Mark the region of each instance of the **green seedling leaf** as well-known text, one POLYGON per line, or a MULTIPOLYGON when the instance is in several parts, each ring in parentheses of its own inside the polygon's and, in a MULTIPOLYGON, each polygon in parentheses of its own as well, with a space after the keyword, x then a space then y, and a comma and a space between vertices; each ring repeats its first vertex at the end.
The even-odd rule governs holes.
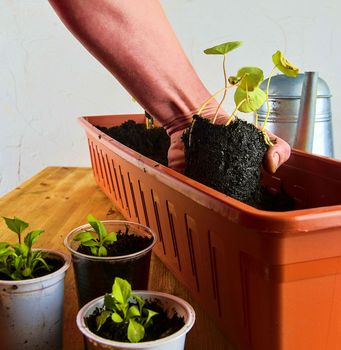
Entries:
POLYGON ((101 221, 96 219, 93 215, 89 214, 87 218, 88 222, 92 227, 98 235, 99 237, 100 242, 102 242, 102 241, 107 234, 107 233, 106 229, 104 225, 101 221))
POLYGON ((3 217, 5 221, 8 228, 12 231, 18 234, 20 234, 30 225, 17 217, 14 217, 13 219, 5 217, 3 217))
POLYGON ((143 326, 139 323, 133 319, 130 319, 129 322, 127 335, 130 342, 136 343, 143 339, 143 338, 145 334, 145 330, 143 326))
POLYGON ((241 79, 240 77, 233 76, 229 76, 231 77, 228 77, 228 81, 231 85, 235 85, 239 83, 241 79))
POLYGON ((116 276, 112 289, 112 293, 114 297, 119 303, 123 304, 127 304, 131 294, 131 286, 129 282, 121 278, 117 277, 116 276))
POLYGON ((89 232, 84 231, 79 233, 73 237, 73 240, 77 241, 81 241, 82 245, 84 241, 94 240, 95 238, 94 239, 93 235, 89 232))
POLYGON ((264 75, 262 70, 260 68, 256 67, 244 67, 238 70, 237 77, 240 79, 240 83, 239 87, 244 90, 247 91, 252 91, 259 86, 264 79, 264 75))
POLYGON ((33 264, 34 267, 36 267, 39 262, 43 265, 42 266, 41 268, 43 268, 47 271, 50 271, 51 269, 50 267, 42 257, 37 257, 39 258, 36 258, 33 264))
POLYGON ((293 64, 283 55, 281 51, 278 50, 272 57, 273 62, 278 69, 283 73, 288 76, 292 77, 296 77, 299 73, 299 68, 293 64))
POLYGON ((25 267, 27 268, 23 269, 23 271, 21 272, 24 277, 27 277, 31 276, 32 271, 31 270, 29 267, 25 267))
POLYGON ((124 321, 122 317, 116 312, 114 312, 111 316, 112 320, 116 323, 122 323, 124 321))
POLYGON ((91 253, 95 256, 98 256, 98 247, 96 246, 91 246, 90 249, 91 253))
POLYGON ((32 246, 32 245, 36 242, 38 238, 44 231, 42 230, 35 230, 30 232, 25 236, 24 242, 27 246, 30 250, 32 246))
POLYGON ((113 310, 113 312, 116 308, 115 299, 112 294, 107 294, 109 293, 105 294, 104 299, 104 305, 106 309, 113 310))
POLYGON ((220 44, 210 48, 204 50, 204 53, 207 54, 213 54, 224 55, 233 50, 237 48, 242 45, 242 42, 240 41, 235 41, 231 42, 228 42, 220 44))
POLYGON ((0 242, 0 256, 1 258, 6 257, 10 254, 11 250, 11 249, 10 245, 6 242, 0 242))
POLYGON ((257 88, 252 91, 246 91, 241 88, 237 88, 236 93, 235 91, 234 99, 237 106, 239 106, 238 111, 246 113, 255 111, 262 106, 262 105, 266 100, 266 95, 264 91, 259 88, 257 88))
POLYGON ((96 317, 97 331, 102 327, 105 322, 111 315, 111 311, 103 310, 100 315, 96 317))
POLYGON ((132 306, 128 309, 127 316, 128 319, 136 317, 141 316, 140 310, 139 309, 137 305, 134 305, 132 306))
POLYGON ((144 299, 139 296, 139 295, 132 294, 132 298, 136 300, 139 306, 140 313, 142 316, 142 311, 145 303, 144 299))
POLYGON ((107 244, 111 244, 115 242, 116 240, 117 242, 117 236, 116 232, 110 232, 112 233, 108 233, 105 237, 103 241, 103 245, 104 243, 107 244))
POLYGON ((28 246, 24 243, 19 244, 17 243, 12 245, 13 248, 15 253, 19 256, 24 256, 22 257, 26 258, 30 250, 28 246))
POLYGON ((149 327, 148 326, 151 321, 152 317, 158 314, 158 313, 152 310, 145 308, 144 310, 147 314, 147 318, 145 322, 145 327, 149 327))
POLYGON ((104 246, 100 246, 98 249, 98 255, 99 257, 103 257, 107 256, 107 250, 104 246))
POLYGON ((98 242, 94 239, 92 240, 87 241, 83 241, 80 243, 84 246, 91 247, 97 247, 99 246, 99 242, 98 242))

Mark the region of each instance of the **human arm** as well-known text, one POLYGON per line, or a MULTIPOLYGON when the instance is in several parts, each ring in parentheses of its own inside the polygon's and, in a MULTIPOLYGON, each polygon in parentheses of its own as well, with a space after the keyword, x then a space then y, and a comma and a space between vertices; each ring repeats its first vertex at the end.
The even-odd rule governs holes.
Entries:
MULTIPOLYGON (((193 115, 210 95, 196 73, 180 45, 160 5, 159 1, 155 0, 86 0, 50 0, 51 4, 66 26, 88 50, 97 59, 109 70, 146 111, 157 119, 171 137, 171 145, 169 153, 169 165, 177 170, 182 170, 184 161, 183 148, 180 138, 184 129, 190 125, 193 115)), ((272 159, 274 154, 279 154, 279 164, 285 161, 290 153, 290 147, 279 138, 277 144, 266 154, 265 168, 272 171, 276 162, 272 159)), ((218 103, 213 100, 203 111, 203 117, 212 118, 218 103)), ((223 116, 227 114, 222 111, 223 116)))

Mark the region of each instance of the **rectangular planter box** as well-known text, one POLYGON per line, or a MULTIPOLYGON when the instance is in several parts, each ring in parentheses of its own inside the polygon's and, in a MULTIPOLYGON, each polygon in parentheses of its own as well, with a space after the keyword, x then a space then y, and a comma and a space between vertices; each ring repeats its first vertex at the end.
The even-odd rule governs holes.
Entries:
POLYGON ((209 188, 147 158, 119 143, 98 130, 92 125, 109 126, 119 125, 129 119, 144 123, 144 115, 117 115, 109 116, 83 117, 79 119, 87 134, 93 170, 97 183, 127 219, 145 224, 157 232, 159 241, 154 249, 158 256, 211 316, 221 330, 238 350, 339 350, 341 346, 341 162, 293 150, 289 161, 279 169, 275 176, 266 176, 263 181, 275 192, 282 186, 294 198, 298 209, 290 212, 269 212, 256 209, 209 188))

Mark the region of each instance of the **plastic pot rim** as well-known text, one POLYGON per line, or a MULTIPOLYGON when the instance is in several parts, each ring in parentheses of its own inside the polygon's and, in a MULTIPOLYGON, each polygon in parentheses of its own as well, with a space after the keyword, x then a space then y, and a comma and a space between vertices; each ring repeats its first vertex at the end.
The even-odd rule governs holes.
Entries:
POLYGON ((91 332, 86 325, 84 321, 84 316, 88 308, 97 303, 103 300, 104 296, 101 296, 85 304, 79 311, 77 315, 76 321, 78 328, 84 336, 103 345, 110 346, 121 347, 129 349, 144 349, 149 346, 163 345, 184 336, 190 331, 194 324, 195 320, 195 312, 193 307, 188 302, 181 298, 168 293, 146 290, 134 290, 133 293, 139 295, 144 295, 150 298, 160 298, 168 299, 180 305, 184 308, 187 316, 187 319, 184 326, 176 332, 166 337, 151 341, 135 343, 121 342, 103 338, 91 332))
POLYGON ((157 237, 154 231, 149 227, 139 223, 131 221, 121 220, 100 220, 104 224, 115 224, 115 223, 119 224, 128 225, 132 224, 148 230, 152 236, 153 240, 149 246, 142 250, 129 254, 117 256, 106 256, 102 257, 89 255, 81 253, 74 249, 70 246, 69 241, 70 237, 77 231, 87 228, 91 228, 91 224, 86 224, 79 226, 75 228, 65 237, 64 242, 65 247, 74 255, 81 258, 89 260, 98 261, 118 261, 130 259, 137 258, 146 254, 153 248, 157 241, 157 237))

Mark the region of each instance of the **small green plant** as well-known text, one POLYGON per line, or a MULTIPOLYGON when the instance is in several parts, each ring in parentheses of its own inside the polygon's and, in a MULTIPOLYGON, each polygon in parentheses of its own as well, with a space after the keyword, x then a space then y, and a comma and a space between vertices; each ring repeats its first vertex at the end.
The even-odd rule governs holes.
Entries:
POLYGON ((107 232, 105 225, 100 221, 98 220, 91 214, 86 217, 88 222, 92 228, 90 231, 83 231, 77 234, 72 240, 79 241, 84 247, 89 247, 91 252, 94 256, 98 256, 102 257, 107 256, 107 247, 112 244, 117 240, 117 236, 116 232, 107 232), (92 234, 94 231, 97 235, 97 237, 92 234))
POLYGON ((263 133, 266 143, 270 146, 272 143, 267 135, 265 131, 266 123, 270 112, 269 99, 268 95, 271 78, 277 69, 288 76, 295 77, 299 74, 299 69, 287 60, 281 52, 277 51, 272 57, 274 65, 268 79, 266 90, 264 91, 259 87, 264 79, 263 71, 257 67, 241 67, 235 76, 227 76, 226 65, 227 54, 231 51, 242 45, 242 41, 236 41, 232 42, 227 42, 204 50, 204 53, 211 55, 223 55, 223 59, 224 87, 218 91, 205 101, 198 111, 199 116, 208 103, 219 94, 223 92, 223 96, 217 108, 212 122, 214 125, 220 109, 226 98, 228 89, 232 87, 237 87, 234 94, 235 108, 226 123, 227 126, 233 119, 238 111, 246 113, 254 112, 256 116, 255 126, 258 127, 258 118, 257 111, 266 101, 267 105, 267 113, 261 130, 263 133))
POLYGON ((116 277, 113 285, 111 294, 106 294, 104 298, 104 305, 103 309, 96 319, 97 331, 102 327, 109 317, 114 323, 123 323, 127 328, 127 337, 129 341, 135 343, 140 341, 144 338, 146 330, 153 322, 152 318, 158 313, 145 307, 145 301, 140 296, 133 294, 130 283, 123 279, 116 277))
POLYGON ((17 217, 11 218, 3 217, 8 228, 17 234, 18 238, 18 243, 12 244, 5 242, 0 242, 0 273, 6 275, 9 279, 16 280, 28 279, 36 277, 38 272, 41 270, 48 272, 50 271, 50 266, 46 263, 44 252, 37 250, 32 250, 33 245, 44 231, 42 230, 36 230, 29 232, 22 241, 22 232, 30 225, 17 217))
POLYGON ((146 111, 144 112, 145 116, 145 120, 146 126, 147 129, 151 129, 155 127, 154 122, 154 120, 152 116, 146 111))

